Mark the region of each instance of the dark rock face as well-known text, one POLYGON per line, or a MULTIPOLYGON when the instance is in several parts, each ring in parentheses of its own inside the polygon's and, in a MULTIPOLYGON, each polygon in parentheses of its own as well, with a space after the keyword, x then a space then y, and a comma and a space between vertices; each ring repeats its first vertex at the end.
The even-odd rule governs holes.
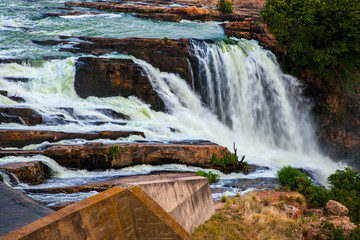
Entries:
POLYGON ((164 104, 163 102, 153 89, 147 77, 142 74, 141 67, 129 59, 113 59, 95 58, 83 57, 78 59, 75 65, 76 66, 75 85, 75 89, 78 95, 83 98, 91 96, 103 97, 116 96, 120 96, 127 97, 133 95, 146 102, 149 103, 154 110, 164 110, 164 104))
POLYGON ((22 124, 30 125, 34 125, 41 124, 42 122, 42 118, 36 113, 31 109, 27 108, 17 107, 1 107, 0 110, 0 123, 4 122, 5 123, 14 122, 22 124))
POLYGON ((324 153, 335 158, 345 159, 353 161, 355 167, 359 168, 360 164, 357 160, 360 156, 360 85, 356 88, 351 96, 342 89, 340 81, 324 79, 309 72, 304 72, 300 78, 307 84, 307 94, 314 99, 314 103, 315 105, 313 111, 317 127, 317 133, 319 140, 320 146, 324 153))
POLYGON ((180 39, 176 40, 172 39, 162 39, 140 38, 127 38, 121 39, 89 37, 78 37, 79 41, 74 43, 74 40, 70 41, 66 40, 69 36, 61 36, 62 40, 55 40, 33 41, 38 44, 45 45, 56 45, 60 44, 73 45, 73 48, 60 48, 60 50, 76 53, 90 53, 96 55, 107 53, 116 52, 127 54, 129 54, 137 58, 144 60, 162 71, 176 73, 189 82, 191 82, 191 75, 189 68, 188 59, 191 57, 189 49, 189 43, 188 39, 180 39))
POLYGON ((0 165, 0 169, 15 174, 21 182, 24 182, 29 184, 32 185, 42 184, 46 178, 50 176, 50 169, 45 165, 41 162, 37 161, 32 161, 34 162, 27 162, 13 163, 2 165, 0 165))

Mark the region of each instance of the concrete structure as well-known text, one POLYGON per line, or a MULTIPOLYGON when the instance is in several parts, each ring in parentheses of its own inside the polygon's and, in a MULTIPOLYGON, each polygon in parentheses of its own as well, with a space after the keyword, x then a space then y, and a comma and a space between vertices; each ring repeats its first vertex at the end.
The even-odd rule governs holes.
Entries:
POLYGON ((39 203, 28 197, 21 192, 13 189, 9 187, 0 181, 0 236, 7 234, 30 223, 42 218, 54 212, 54 211, 39 203))
POLYGON ((30 240, 43 239, 144 239, 149 240, 154 239, 190 239, 190 233, 197 226, 210 218, 214 210, 208 179, 201 177, 186 177, 170 180, 157 180, 145 182, 126 183, 121 187, 114 187, 101 193, 68 206, 48 216, 34 222, 1 238, 1 240, 20 239, 30 240))
MULTIPOLYGON (((135 183, 140 187, 162 207, 167 212, 177 221, 183 226, 185 230, 191 233, 198 226, 208 220, 215 211, 209 184, 207 178, 192 176, 194 177, 184 177, 173 180, 159 180, 144 182, 139 182, 135 183)), ((134 185, 133 183, 128 185, 134 185)))

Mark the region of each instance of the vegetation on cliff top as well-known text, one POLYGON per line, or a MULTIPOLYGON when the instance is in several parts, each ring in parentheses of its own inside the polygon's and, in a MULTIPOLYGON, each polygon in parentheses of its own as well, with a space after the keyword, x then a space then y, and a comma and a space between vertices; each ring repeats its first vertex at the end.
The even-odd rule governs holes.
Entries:
POLYGON ((359 76, 355 74, 360 71, 360 0, 268 0, 262 14, 263 19, 275 35, 280 44, 284 47, 288 65, 292 74, 298 75, 305 70, 309 70, 318 75, 330 79, 338 79, 342 81, 345 88, 349 86, 356 86, 359 82, 359 76))
POLYGON ((349 216, 352 221, 356 223, 360 223, 360 171, 353 170, 347 167, 343 170, 338 170, 327 178, 330 186, 329 190, 312 184, 311 181, 307 175, 299 170, 288 166, 278 171, 277 176, 278 181, 284 190, 287 188, 292 191, 296 191, 304 195, 309 206, 314 207, 323 207, 330 198, 345 205, 349 210, 349 216))

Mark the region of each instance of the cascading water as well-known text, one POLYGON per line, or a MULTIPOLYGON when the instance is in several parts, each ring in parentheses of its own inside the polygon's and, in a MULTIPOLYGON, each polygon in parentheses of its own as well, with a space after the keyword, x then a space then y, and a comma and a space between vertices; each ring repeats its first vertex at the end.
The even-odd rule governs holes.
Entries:
POLYGON ((285 165, 290 165, 314 171, 316 180, 325 185, 327 176, 340 166, 322 155, 317 146, 310 116, 311 105, 309 100, 302 96, 302 86, 296 78, 282 73, 274 55, 270 52, 263 49, 254 41, 241 40, 234 44, 227 44, 223 42, 209 43, 202 41, 192 41, 192 50, 198 62, 194 74, 196 93, 185 81, 174 74, 162 73, 148 64, 141 61, 137 61, 145 68, 146 74, 150 77, 153 86, 164 100, 171 113, 178 121, 176 125, 180 132, 189 136, 208 139, 232 149, 233 141, 238 147, 238 153, 246 155, 250 163, 267 166, 273 169, 278 169, 285 165))
POLYGON ((247 41, 240 41, 236 44, 226 44, 222 42, 215 44, 209 44, 203 41, 192 41, 192 47, 198 62, 198 73, 195 78, 199 86, 199 91, 206 104, 219 119, 230 127, 232 131, 254 142, 263 142, 270 146, 302 152, 313 150, 317 151, 309 114, 311 105, 307 99, 303 97, 301 84, 293 77, 282 73, 274 56, 271 52, 263 50, 255 43, 247 41))

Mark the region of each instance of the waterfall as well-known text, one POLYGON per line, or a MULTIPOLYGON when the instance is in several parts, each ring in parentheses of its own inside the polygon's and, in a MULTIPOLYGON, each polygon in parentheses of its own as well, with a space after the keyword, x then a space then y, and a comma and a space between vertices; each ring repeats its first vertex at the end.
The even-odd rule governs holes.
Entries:
POLYGON ((311 107, 309 100, 303 97, 302 92, 303 87, 296 78, 282 73, 274 55, 269 51, 264 50, 258 45, 253 42, 245 41, 240 41, 236 44, 226 44, 222 42, 210 44, 203 41, 192 41, 192 48, 198 63, 198 69, 195 78, 198 90, 206 105, 223 123, 228 125, 234 132, 255 142, 265 142, 270 146, 302 152, 312 150, 316 145, 313 134, 309 112, 311 107))
POLYGON ((313 171, 317 174, 317 180, 324 184, 327 176, 340 166, 320 153, 314 134, 314 130, 310 115, 311 101, 303 96, 303 86, 297 79, 282 72, 274 54, 262 48, 254 41, 241 40, 235 43, 226 43, 222 41, 211 43, 204 41, 192 40, 191 49, 195 58, 193 65, 194 80, 192 84, 188 84, 177 75, 161 72, 145 62, 137 60, 139 64, 143 66, 154 88, 162 98, 170 111, 178 120, 177 128, 187 135, 205 138, 225 146, 231 150, 235 141, 239 154, 245 154, 249 162, 277 169, 287 165, 303 168, 313 171))

